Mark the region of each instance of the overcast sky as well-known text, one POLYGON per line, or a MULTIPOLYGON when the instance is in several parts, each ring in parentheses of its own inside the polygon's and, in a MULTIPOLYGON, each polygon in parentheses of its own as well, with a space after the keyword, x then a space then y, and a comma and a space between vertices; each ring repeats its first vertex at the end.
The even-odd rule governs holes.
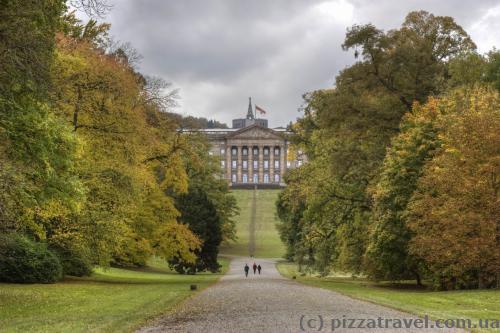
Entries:
POLYGON ((500 0, 337 0, 333 1, 293 0, 181 0, 109 0, 114 7, 104 20, 112 24, 111 33, 116 39, 130 43, 144 56, 139 69, 145 74, 159 76, 173 83, 180 91, 180 105, 176 112, 187 115, 201 116, 229 123, 233 118, 246 116, 249 95, 257 105, 266 110, 272 127, 285 125, 300 115, 297 110, 302 104, 302 93, 332 86, 339 71, 353 62, 353 52, 344 52, 341 48, 346 28, 354 24, 372 23, 385 30, 399 27, 409 11, 423 9, 438 15, 452 16, 471 36, 478 46, 479 52, 486 52, 494 46, 500 46, 500 0))

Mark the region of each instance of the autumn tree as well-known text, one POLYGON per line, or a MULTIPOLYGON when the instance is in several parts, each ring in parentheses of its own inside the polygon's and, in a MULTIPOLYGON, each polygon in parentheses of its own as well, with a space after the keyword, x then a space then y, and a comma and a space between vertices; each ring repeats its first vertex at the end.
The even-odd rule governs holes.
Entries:
POLYGON ((449 17, 437 16, 421 11, 409 13, 400 28, 385 32, 371 25, 357 26, 348 29, 343 46, 345 50, 354 49, 354 55, 361 60, 339 73, 334 89, 317 92, 306 96, 307 107, 304 117, 292 128, 296 134, 295 139, 304 146, 307 154, 310 159, 307 180, 300 180, 300 184, 305 184, 305 206, 302 222, 307 228, 303 239, 316 240, 311 250, 316 260, 315 267, 326 272, 331 266, 356 273, 364 271, 364 254, 369 241, 368 236, 373 204, 371 190, 378 180, 381 167, 392 138, 399 133, 401 120, 405 113, 410 112, 415 101, 425 103, 429 95, 440 94, 448 88, 447 81, 450 77, 449 62, 462 54, 474 51, 475 46, 464 30, 449 17))
POLYGON ((424 260, 431 270, 436 286, 445 289, 498 286, 500 274, 500 234, 498 194, 499 190, 500 154, 500 130, 499 93, 487 88, 477 88, 471 91, 460 90, 447 97, 443 106, 446 110, 446 115, 439 122, 441 129, 439 136, 442 144, 433 159, 425 166, 422 177, 418 181, 417 190, 409 204, 408 213, 409 228, 415 234, 410 243, 409 253, 424 260))
POLYGON ((46 237, 36 220, 36 216, 40 211, 47 215, 52 208, 61 211, 75 211, 78 207, 77 202, 81 199, 82 189, 74 171, 79 144, 78 140, 73 136, 64 122, 55 115, 51 102, 48 97, 51 87, 50 72, 53 65, 53 53, 55 45, 54 35, 58 28, 64 4, 57 1, 43 1, 26 3, 23 7, 14 1, 3 2, 0 14, 0 184, 2 188, 0 196, 0 218, 2 231, 14 231, 25 232, 41 239, 46 237))
POLYGON ((440 116, 442 107, 438 100, 431 98, 423 107, 416 102, 411 113, 407 113, 402 121, 400 133, 391 140, 391 145, 384 160, 378 182, 372 191, 373 205, 370 228, 371 232, 366 254, 365 270, 372 278, 386 280, 416 279, 418 284, 421 284, 422 276, 422 268, 418 260, 408 253, 408 244, 412 236, 404 217, 408 203, 415 190, 419 179, 423 171, 424 164, 431 159, 434 152, 440 145, 436 120, 440 116))

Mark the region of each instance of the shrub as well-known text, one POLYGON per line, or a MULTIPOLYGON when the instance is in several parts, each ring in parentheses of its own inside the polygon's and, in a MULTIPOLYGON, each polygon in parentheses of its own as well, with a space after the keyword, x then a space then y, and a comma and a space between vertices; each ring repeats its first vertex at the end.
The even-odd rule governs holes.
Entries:
POLYGON ((57 254, 61 262, 63 271, 63 275, 68 275, 81 277, 84 276, 90 276, 92 272, 93 266, 91 261, 89 258, 90 256, 86 250, 70 244, 64 244, 63 246, 59 245, 51 245, 50 250, 57 254))
POLYGON ((62 266, 57 256, 47 248, 46 244, 33 241, 22 235, 12 233, 0 235, 0 281, 18 283, 53 283, 61 279, 62 275, 62 266))

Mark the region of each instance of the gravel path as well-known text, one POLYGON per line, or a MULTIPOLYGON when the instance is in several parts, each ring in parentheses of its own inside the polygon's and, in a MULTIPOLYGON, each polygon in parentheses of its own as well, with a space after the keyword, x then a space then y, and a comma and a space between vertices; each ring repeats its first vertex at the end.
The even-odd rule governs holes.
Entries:
MULTIPOLYGON (((184 302, 169 315, 158 320, 149 327, 143 328, 137 332, 202 332, 206 333, 265 332, 400 332, 463 332, 456 330, 447 330, 414 328, 363 328, 336 328, 332 331, 332 319, 357 319, 355 325, 360 325, 360 319, 369 318, 377 321, 379 317, 390 319, 415 319, 414 316, 377 305, 353 299, 328 290, 306 286, 280 276, 275 267, 275 260, 259 259, 255 261, 263 266, 262 275, 254 275, 251 269, 248 279, 244 277, 243 267, 246 262, 251 266, 255 259, 238 257, 231 261, 229 272, 215 285, 206 289, 184 302), (324 325, 320 329, 321 319, 324 325)), ((368 325, 368 320, 363 325, 368 325)))

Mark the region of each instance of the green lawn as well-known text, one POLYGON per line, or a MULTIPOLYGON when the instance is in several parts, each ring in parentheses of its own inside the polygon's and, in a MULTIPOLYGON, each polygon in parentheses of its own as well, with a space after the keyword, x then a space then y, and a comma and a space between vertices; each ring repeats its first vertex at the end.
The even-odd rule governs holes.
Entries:
MULTIPOLYGON (((281 274, 287 277, 296 276, 297 281, 312 286, 334 290, 351 297, 376 303, 422 316, 427 315, 432 318, 437 319, 458 318, 471 319, 473 323, 480 319, 500 319, 500 290, 438 291, 431 291, 417 288, 412 285, 406 284, 375 283, 364 279, 355 279, 347 277, 327 277, 323 278, 312 276, 301 276, 296 269, 296 265, 292 263, 280 262, 277 266, 281 274)), ((499 330, 484 330, 480 332, 500 332, 499 330)))
MULTIPOLYGON (((256 195, 256 203, 255 244, 255 249, 254 256, 264 258, 279 258, 283 256, 285 252, 285 248, 280 239, 276 226, 277 220, 275 216, 276 209, 275 204, 278 194, 281 190, 268 189, 264 190, 257 190, 256 195)), ((221 247, 221 253, 232 255, 249 256, 249 249, 251 213, 253 190, 233 190, 232 192, 236 198, 240 209, 240 214, 236 219, 237 236, 238 238, 236 242, 221 247)))
MULTIPOLYGON (((193 294, 189 289, 190 284, 196 283, 201 290, 215 282, 222 274, 203 273, 192 276, 184 276, 169 271, 163 263, 156 261, 144 270, 130 270, 111 268, 105 270, 99 269, 89 278, 71 278, 55 284, 33 284, 25 285, 0 283, 0 332, 126 332, 136 329, 148 320, 167 312, 174 305, 193 294)), ((228 265, 227 260, 220 260, 225 273, 228 265)))

